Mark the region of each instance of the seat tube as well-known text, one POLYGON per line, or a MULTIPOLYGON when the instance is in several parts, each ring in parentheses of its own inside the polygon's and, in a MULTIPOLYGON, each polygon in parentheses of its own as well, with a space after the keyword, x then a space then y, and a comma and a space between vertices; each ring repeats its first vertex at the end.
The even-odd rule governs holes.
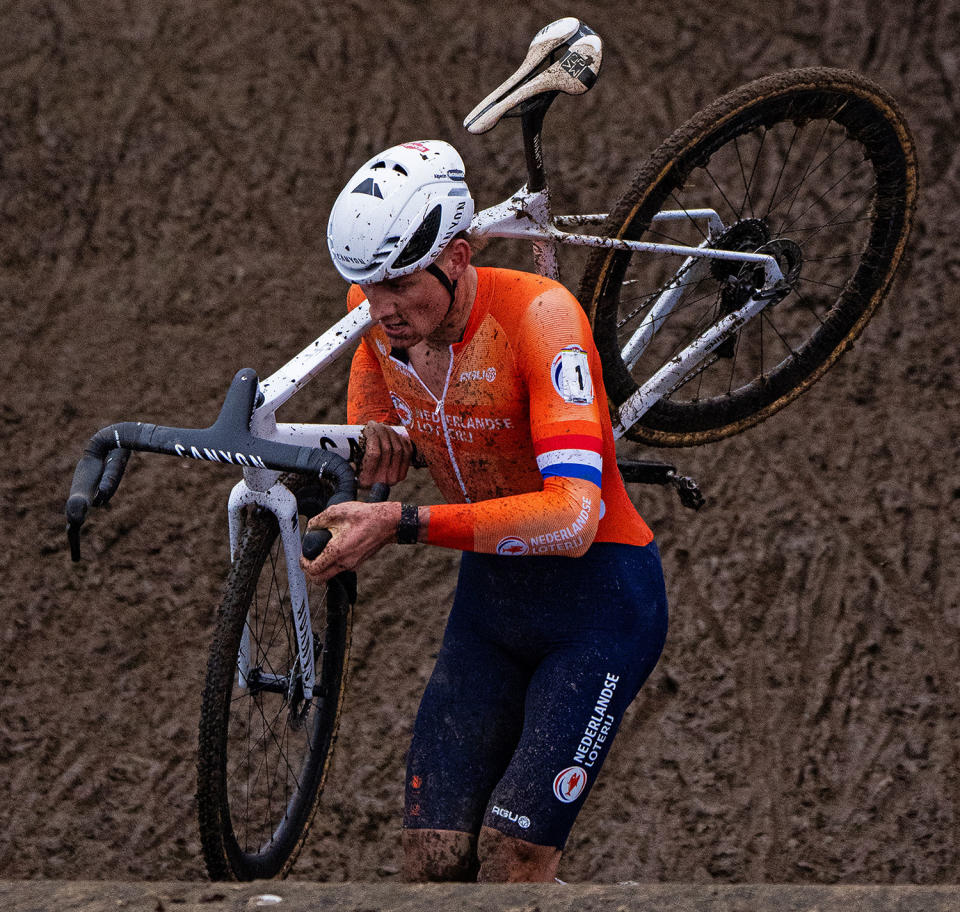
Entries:
POLYGON ((535 240, 532 245, 534 262, 536 270, 539 274, 558 281, 560 280, 559 267, 557 255, 557 246, 555 242, 546 240, 535 240))
POLYGON ((541 103, 523 113, 521 117, 521 124, 524 147, 525 159, 528 174, 527 189, 532 192, 538 192, 547 187, 547 178, 543 158, 541 133, 544 117, 546 110, 556 93, 553 93, 545 103, 541 103))

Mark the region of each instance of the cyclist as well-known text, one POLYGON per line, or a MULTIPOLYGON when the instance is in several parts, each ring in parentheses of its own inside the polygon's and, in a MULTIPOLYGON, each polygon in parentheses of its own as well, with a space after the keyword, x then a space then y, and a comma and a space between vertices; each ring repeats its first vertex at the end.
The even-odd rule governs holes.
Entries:
POLYGON ((365 425, 366 447, 359 484, 397 483, 407 475, 414 443, 447 503, 431 506, 388 503, 347 503, 327 510, 309 522, 334 534, 323 554, 303 567, 315 582, 359 565, 389 542, 430 544, 463 550, 459 579, 442 646, 417 715, 407 768, 403 839, 405 876, 414 880, 553 881, 569 831, 608 752, 622 715, 659 659, 666 633, 666 598, 658 553, 651 533, 630 502, 618 471, 598 356, 582 308, 561 284, 537 275, 471 265, 472 247, 464 235, 475 211, 459 154, 445 142, 423 140, 394 147, 371 159, 351 178, 335 202, 327 229, 333 263, 350 284, 348 307, 368 301, 376 325, 366 333, 352 361, 347 420, 365 425))

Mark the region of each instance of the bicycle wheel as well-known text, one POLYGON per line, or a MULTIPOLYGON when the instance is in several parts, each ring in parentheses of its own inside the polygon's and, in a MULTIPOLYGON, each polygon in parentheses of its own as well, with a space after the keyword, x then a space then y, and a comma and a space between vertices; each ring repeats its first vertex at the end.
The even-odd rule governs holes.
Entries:
MULTIPOLYGON (((275 515, 259 510, 244 530, 228 580, 209 657, 201 713, 198 760, 198 818, 204 857, 212 880, 246 880, 287 876, 300 852, 320 798, 335 741, 343 697, 355 594, 335 581, 328 587, 308 586, 308 596, 315 640, 316 680, 313 699, 306 701, 298 681, 297 644, 283 552, 275 515), (238 656, 242 646, 247 650, 250 671, 244 687, 238 681, 238 656)), ((296 492, 302 515, 318 513, 331 491, 297 480, 287 484, 296 492)))
MULTIPOLYGON (((602 233, 619 238, 774 254, 787 278, 789 293, 720 344, 704 361, 688 372, 627 431, 628 437, 654 446, 687 446, 719 440, 757 424, 802 394, 850 347, 890 287, 909 235, 918 187, 916 156, 909 130, 890 95, 864 77, 842 70, 816 68, 791 71, 756 80, 717 100, 678 130, 654 153, 608 217, 602 233), (701 210, 713 208, 724 224, 710 235, 701 210)), ((647 379, 708 328, 743 304, 760 284, 757 268, 717 258, 682 270, 680 256, 597 249, 589 258, 579 290, 603 361, 606 392, 617 408, 647 379), (653 309, 655 299, 672 284, 676 298, 668 317, 653 309), (637 331, 645 319, 657 331, 637 359, 637 331)))

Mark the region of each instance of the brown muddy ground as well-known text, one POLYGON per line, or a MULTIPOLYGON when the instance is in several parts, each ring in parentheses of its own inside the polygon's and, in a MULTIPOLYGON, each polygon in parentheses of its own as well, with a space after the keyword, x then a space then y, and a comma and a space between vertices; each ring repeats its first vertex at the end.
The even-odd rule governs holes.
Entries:
MULTIPOLYGON (((60 511, 85 437, 103 425, 134 417, 165 424, 208 424, 236 368, 249 365, 265 376, 341 313, 344 289, 324 251, 325 218, 343 179, 368 155, 398 140, 438 136, 459 144, 479 202, 487 205, 519 186, 521 162, 513 123, 477 139, 459 128, 464 114, 515 65, 537 27, 574 9, 555 2, 469 4, 394 2, 154 3, 48 1, 0 6, 0 428, 2 433, 0 655, 0 878, 202 879, 194 817, 195 735, 206 650, 227 557, 225 501, 235 473, 211 465, 137 456, 112 510, 96 514, 85 535, 86 563, 70 565, 60 511)), ((960 620, 957 383, 960 0, 911 4, 825 1, 693 3, 600 2, 579 11, 607 41, 603 76, 593 93, 556 103, 545 134, 561 209, 596 211, 610 205, 645 153, 716 94, 755 76, 798 65, 845 65, 878 78, 901 102, 920 145, 924 191, 904 279, 851 354, 801 401, 753 431, 708 449, 669 453, 710 494, 709 508, 694 516, 663 490, 635 489, 639 507, 658 534, 667 573, 673 623, 662 662, 629 714, 601 779, 571 837, 560 875, 569 881, 948 883, 960 880, 960 762, 957 739, 960 620)), ((455 554, 423 549, 415 560, 389 549, 362 574, 350 695, 329 788, 296 877, 329 881, 397 879, 403 763, 413 716, 439 640, 454 579, 455 554)), ((344 368, 301 394, 286 418, 342 418, 344 368)), ((484 261, 526 264, 526 254, 500 242, 484 261)), ((419 481, 397 490, 407 500, 433 493, 419 481)))

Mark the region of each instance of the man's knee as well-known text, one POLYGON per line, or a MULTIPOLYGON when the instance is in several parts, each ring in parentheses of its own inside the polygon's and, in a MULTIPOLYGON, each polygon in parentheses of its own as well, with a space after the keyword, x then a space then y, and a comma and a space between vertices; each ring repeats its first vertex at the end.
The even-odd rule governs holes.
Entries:
POLYGON ((404 866, 403 875, 408 882, 472 882, 476 880, 478 867, 477 854, 477 839, 473 834, 457 831, 429 829, 404 829, 403 834, 404 866))
POLYGON ((538 845, 513 837, 508 836, 492 828, 484 826, 481 830, 477 850, 480 866, 478 880, 482 882, 551 882, 555 879, 562 855, 562 850, 551 846, 538 845))

